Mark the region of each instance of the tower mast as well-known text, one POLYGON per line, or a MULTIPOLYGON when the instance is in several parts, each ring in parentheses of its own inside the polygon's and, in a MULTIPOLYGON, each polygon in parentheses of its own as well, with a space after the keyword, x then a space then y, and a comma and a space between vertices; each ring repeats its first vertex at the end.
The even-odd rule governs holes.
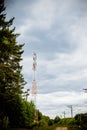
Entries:
POLYGON ((37 55, 34 51, 33 56, 33 75, 32 88, 32 95, 34 99, 35 109, 35 122, 39 121, 38 120, 38 111, 36 105, 36 101, 37 91, 36 78, 36 71, 37 61, 36 63, 37 59, 37 55))

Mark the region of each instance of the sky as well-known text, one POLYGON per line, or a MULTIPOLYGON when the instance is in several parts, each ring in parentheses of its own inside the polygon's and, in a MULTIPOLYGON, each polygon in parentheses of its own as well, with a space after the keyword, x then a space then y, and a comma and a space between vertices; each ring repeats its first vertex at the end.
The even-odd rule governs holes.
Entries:
POLYGON ((37 66, 35 74, 36 76, 37 87, 36 106, 43 114, 49 116, 50 118, 54 118, 57 116, 64 117, 64 111, 66 117, 71 117, 71 112, 70 105, 73 109, 73 115, 80 113, 87 113, 87 94, 82 90, 87 87, 87 0, 25 0, 6 0, 6 6, 7 19, 15 17, 14 24, 12 25, 16 27, 16 33, 20 33, 20 35, 17 39, 18 43, 25 43, 24 48, 23 46, 24 54, 22 55, 23 59, 21 63, 23 66, 22 72, 27 83, 25 89, 29 88, 30 90, 28 100, 29 101, 33 99, 31 92, 32 92, 33 70, 32 71, 33 65, 33 53, 35 52, 37 55, 37 66))

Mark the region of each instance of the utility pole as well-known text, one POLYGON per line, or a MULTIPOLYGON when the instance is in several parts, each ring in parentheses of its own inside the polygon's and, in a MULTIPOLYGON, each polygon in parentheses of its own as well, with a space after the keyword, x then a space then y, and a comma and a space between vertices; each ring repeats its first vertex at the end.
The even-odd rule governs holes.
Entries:
POLYGON ((66 115, 65 111, 63 113, 65 119, 65 113, 66 115))
POLYGON ((72 105, 68 105, 68 109, 69 107, 71 111, 71 118, 73 118, 73 109, 72 105))

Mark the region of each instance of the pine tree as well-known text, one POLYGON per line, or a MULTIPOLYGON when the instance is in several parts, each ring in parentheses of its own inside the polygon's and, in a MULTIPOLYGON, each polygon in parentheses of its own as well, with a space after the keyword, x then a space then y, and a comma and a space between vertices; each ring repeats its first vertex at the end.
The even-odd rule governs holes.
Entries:
POLYGON ((22 92, 22 88, 24 87, 25 83, 22 73, 21 74, 22 66, 21 67, 20 62, 22 59, 23 50, 22 49, 24 45, 25 44, 18 44, 16 40, 19 35, 14 33, 15 29, 16 28, 10 29, 10 28, 13 23, 14 18, 12 18, 8 21, 6 21, 6 17, 4 4, 4 0, 0 0, 0 113, 1 111, 0 117, 2 114, 2 117, 6 115, 7 116, 8 116, 7 109, 7 103, 12 101, 15 97, 15 95, 20 95, 22 92))

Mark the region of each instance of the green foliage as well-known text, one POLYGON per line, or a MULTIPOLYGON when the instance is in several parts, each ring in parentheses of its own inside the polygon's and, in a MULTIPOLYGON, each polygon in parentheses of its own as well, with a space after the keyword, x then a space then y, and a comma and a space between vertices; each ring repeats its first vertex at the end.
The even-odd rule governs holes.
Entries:
POLYGON ((76 125, 77 125, 81 128, 85 130, 86 128, 87 130, 87 113, 83 114, 77 114, 75 117, 76 125))
POLYGON ((54 120, 53 119, 49 119, 48 125, 50 126, 54 125, 54 120))
POLYGON ((38 109, 38 121, 40 121, 41 120, 43 115, 42 114, 38 109))
POLYGON ((0 16, 2 16, 0 20, 0 21, 2 24, 0 26, 1 26, 0 31, 0 94, 1 96, 4 92, 6 95, 9 94, 19 93, 21 92, 21 88, 25 83, 24 79, 21 73, 22 67, 20 64, 20 62, 22 59, 21 57, 23 53, 22 47, 25 45, 21 44, 17 44, 16 39, 18 36, 18 34, 15 34, 14 31, 16 29, 10 29, 8 28, 12 25, 13 21, 13 18, 8 21, 5 21, 6 15, 1 13, 5 10, 4 4, 4 0, 1 0, 0 3, 0 16))
POLYGON ((42 115, 42 114, 39 110, 38 112, 38 126, 50 126, 54 124, 54 120, 49 118, 48 116, 42 115))
POLYGON ((57 123, 61 120, 59 116, 56 116, 54 119, 54 123, 56 124, 57 123))
POLYGON ((23 109, 23 105, 21 97, 19 99, 19 95, 16 95, 13 101, 9 101, 7 104, 6 112, 9 116, 10 124, 11 127, 19 127, 23 124, 24 118, 23 109), (10 112, 9 110, 10 108, 10 112))
POLYGON ((22 120, 21 118, 23 117, 22 108, 23 106, 22 101, 20 97, 21 92, 22 94, 22 89, 24 86, 26 82, 24 80, 22 73, 21 74, 22 66, 21 67, 20 62, 22 59, 21 57, 23 53, 23 51, 22 49, 24 45, 23 44, 19 44, 16 42, 16 38, 20 35, 14 33, 15 29, 16 28, 10 29, 10 27, 13 23, 14 18, 13 18, 8 21, 6 21, 6 17, 4 4, 4 0, 0 0, 0 104, 3 104, 1 105, 0 106, 0 120, 1 124, 5 124, 6 121, 7 123, 7 119, 9 120, 11 125, 17 125, 15 126, 22 124, 22 120), (20 119, 20 123, 18 123, 19 121, 20 119))
POLYGON ((33 121, 34 123, 35 113, 35 104, 34 106, 33 102, 31 102, 23 101, 23 111, 25 120, 24 121, 26 122, 23 123, 23 127, 28 127, 32 126, 33 121))
POLYGON ((43 121, 44 119, 47 123, 48 124, 50 119, 49 116, 47 116, 43 115, 42 118, 43 121))
POLYGON ((73 118, 64 118, 57 121, 58 117, 55 117, 54 122, 55 125, 58 126, 62 126, 60 127, 64 126, 68 127, 69 130, 87 130, 87 113, 83 114, 78 114, 73 118))
POLYGON ((60 117, 56 116, 54 120, 54 125, 59 126, 66 126, 67 127, 75 125, 75 119, 73 118, 65 118, 61 119, 60 117))
POLYGON ((4 1, 5 0, 0 0, 0 29, 11 26, 14 18, 10 19, 9 21, 5 21, 6 18, 6 14, 3 12, 5 12, 4 1))
POLYGON ((20 95, 16 95, 14 99, 15 100, 9 100, 7 104, 6 103, 7 107, 6 105, 6 110, 5 111, 8 116, 9 114, 9 118, 8 118, 10 121, 10 125, 9 123, 10 127, 16 128, 20 127, 19 128, 23 127, 21 128, 27 128, 31 126, 33 121, 34 121, 34 117, 35 107, 33 103, 34 102, 28 102, 24 101, 21 97, 18 96, 20 95))
POLYGON ((43 119, 39 121, 39 126, 48 126, 48 122, 45 122, 47 121, 43 119))

